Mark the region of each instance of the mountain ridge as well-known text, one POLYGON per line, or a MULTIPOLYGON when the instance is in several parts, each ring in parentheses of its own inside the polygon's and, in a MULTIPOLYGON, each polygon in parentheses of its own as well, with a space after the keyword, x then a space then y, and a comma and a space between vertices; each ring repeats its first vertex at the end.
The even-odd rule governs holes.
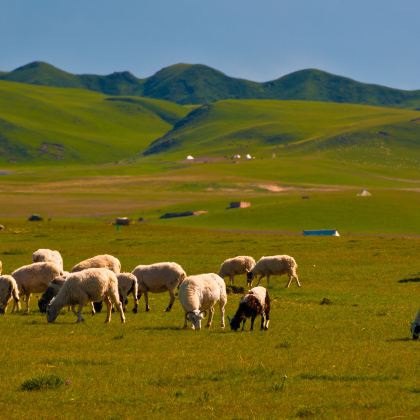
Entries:
POLYGON ((229 76, 218 70, 202 64, 179 63, 163 68, 148 78, 138 78, 130 72, 126 71, 115 72, 108 75, 83 74, 77 75, 64 71, 48 63, 36 61, 17 68, 10 72, 0 72, 0 80, 48 86, 80 88, 94 91, 109 95, 119 95, 142 96, 157 99, 162 99, 181 104, 204 104, 229 99, 257 99, 302 100, 344 103, 413 108, 420 107, 420 90, 402 90, 376 84, 365 83, 317 69, 303 69, 266 82, 257 82, 229 76))

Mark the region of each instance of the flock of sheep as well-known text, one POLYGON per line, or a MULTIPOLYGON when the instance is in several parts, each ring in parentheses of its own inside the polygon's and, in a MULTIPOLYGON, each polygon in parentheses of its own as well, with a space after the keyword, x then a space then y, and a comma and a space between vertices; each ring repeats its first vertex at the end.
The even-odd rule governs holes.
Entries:
MULTIPOLYGON (((268 329, 270 309, 270 298, 267 290, 259 285, 262 278, 266 276, 268 285, 270 276, 287 274, 289 278, 287 288, 294 279, 301 286, 297 274, 297 265, 295 259, 286 255, 263 257, 257 262, 250 256, 239 256, 225 260, 221 265, 219 274, 209 273, 187 276, 183 268, 175 262, 165 262, 148 265, 139 265, 130 273, 121 273, 121 262, 112 255, 99 255, 83 261, 74 266, 70 272, 64 271, 62 257, 58 251, 46 249, 39 249, 32 254, 33 263, 18 268, 9 275, 0 275, 0 308, 0 313, 5 313, 9 303, 13 300, 13 312, 20 310, 20 295, 25 297, 26 309, 29 313, 29 302, 32 293, 44 293, 38 303, 40 311, 46 313, 48 322, 53 322, 63 308, 68 307, 77 315, 77 322, 83 321, 82 308, 90 302, 93 314, 98 302, 105 302, 107 309, 106 323, 110 321, 113 306, 119 313, 121 322, 125 322, 125 313, 128 295, 132 294, 134 301, 133 312, 138 313, 138 299, 144 294, 146 311, 150 311, 148 293, 159 293, 167 291, 171 297, 166 312, 170 311, 175 301, 175 293, 178 288, 178 298, 185 312, 184 329, 189 321, 195 330, 201 329, 201 322, 209 311, 207 327, 212 325, 215 304, 219 303, 221 315, 221 328, 225 326, 225 306, 227 302, 227 296, 224 278, 229 277, 232 284, 236 275, 247 274, 247 283, 251 288, 253 279, 259 280, 257 286, 248 291, 241 300, 236 314, 230 321, 231 329, 236 330, 242 325, 243 330, 247 318, 251 318, 251 331, 257 314, 261 316, 261 329, 268 329)), ((0 274, 2 270, 2 265, 0 260, 0 274)))

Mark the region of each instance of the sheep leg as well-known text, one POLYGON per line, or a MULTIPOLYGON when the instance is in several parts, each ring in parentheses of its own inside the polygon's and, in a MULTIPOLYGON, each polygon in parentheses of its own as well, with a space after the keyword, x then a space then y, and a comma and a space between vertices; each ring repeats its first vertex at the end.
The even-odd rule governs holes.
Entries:
POLYGON ((301 285, 298 278, 297 274, 295 272, 294 276, 298 285, 298 287, 301 287, 301 285))
POLYGON ((122 303, 119 296, 115 296, 112 292, 112 294, 106 298, 109 303, 112 311, 113 306, 116 307, 120 314, 120 317, 121 323, 125 323, 125 317, 122 303))
POLYGON ((187 313, 185 313, 184 324, 183 328, 186 329, 187 327, 187 313))
POLYGON ((219 304, 220 308, 221 320, 221 328, 225 328, 225 302, 220 301, 219 304))
POLYGON ((165 312, 170 312, 174 302, 175 302, 175 294, 174 290, 169 290, 170 300, 168 307, 165 310, 165 312))
POLYGON ((112 304, 110 299, 108 298, 110 297, 106 297, 104 300, 106 304, 107 308, 107 314, 106 318, 105 323, 109 323, 111 319, 112 308, 112 304))
POLYGON ((266 317, 265 312, 262 312, 261 315, 261 325, 260 329, 262 330, 265 329, 266 317))
MULTIPOLYGON (((260 275, 258 281, 257 286, 259 286, 261 280, 264 276, 265 275, 260 275)), ((251 285, 252 287, 252 282, 251 285)))
POLYGON ((29 306, 30 298, 31 294, 29 293, 27 293, 26 296, 26 311, 25 311, 28 315, 29 313, 29 306))
POLYGON ((214 314, 214 307, 211 307, 209 310, 209 316, 208 321, 206 327, 209 328, 211 327, 209 326, 211 326, 214 314))
POLYGON ((138 313, 138 296, 133 290, 133 294, 134 304, 133 313, 138 313))
POLYGON ((254 322, 256 317, 256 315, 252 315, 251 318, 251 324, 250 331, 253 331, 254 322))
POLYGON ((14 313, 20 310, 21 309, 20 306, 20 300, 18 299, 14 299, 13 307, 12 309, 12 313, 14 313))
POLYGON ((144 293, 146 308, 146 312, 150 311, 150 309, 148 301, 148 293, 146 290, 144 293))
POLYGON ((234 276, 232 275, 230 275, 230 284, 233 285, 234 283, 234 276))
POLYGON ((84 322, 84 318, 82 316, 82 310, 84 306, 81 302, 78 306, 77 318, 78 316, 77 323, 79 323, 84 322))
POLYGON ((245 328, 246 318, 242 321, 242 330, 240 331, 244 331, 245 328))
POLYGON ((267 277, 267 287, 269 287, 270 279, 270 274, 268 274, 267 277))

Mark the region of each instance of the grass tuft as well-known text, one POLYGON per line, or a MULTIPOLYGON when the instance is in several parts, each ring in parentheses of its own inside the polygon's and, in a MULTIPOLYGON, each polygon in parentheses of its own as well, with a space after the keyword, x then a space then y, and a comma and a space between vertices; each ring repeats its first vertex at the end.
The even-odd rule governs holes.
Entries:
POLYGON ((29 379, 22 383, 21 390, 26 391, 34 391, 52 389, 57 389, 65 383, 63 379, 56 375, 43 375, 29 379))

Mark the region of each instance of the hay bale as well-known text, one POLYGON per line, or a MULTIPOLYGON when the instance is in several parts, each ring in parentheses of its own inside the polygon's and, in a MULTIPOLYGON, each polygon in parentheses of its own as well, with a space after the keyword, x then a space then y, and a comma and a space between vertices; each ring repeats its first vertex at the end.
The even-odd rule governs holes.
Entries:
POLYGON ((240 201, 238 202, 231 202, 228 208, 228 209, 241 208, 246 208, 251 207, 251 203, 250 202, 240 201))
POLYGON ((32 214, 28 219, 28 221, 43 221, 43 217, 37 214, 32 214))

